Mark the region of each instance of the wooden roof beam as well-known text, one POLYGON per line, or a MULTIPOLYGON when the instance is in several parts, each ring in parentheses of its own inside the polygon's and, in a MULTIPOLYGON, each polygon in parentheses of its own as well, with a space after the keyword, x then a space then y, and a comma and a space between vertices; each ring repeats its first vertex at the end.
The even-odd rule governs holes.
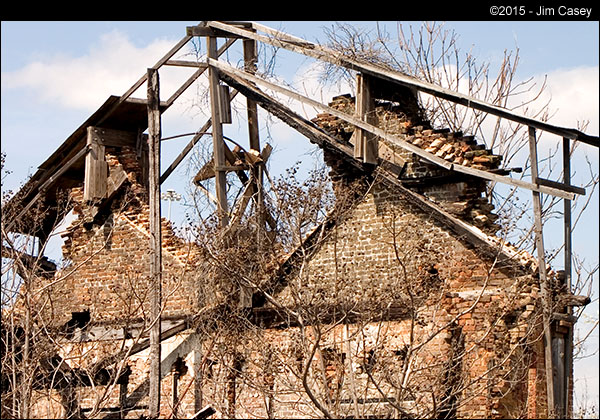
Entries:
POLYGON ((207 64, 202 62, 198 62, 189 60, 170 60, 164 63, 164 65, 170 66, 185 67, 200 68, 205 69, 207 68, 207 64))
POLYGON ((192 26, 190 27, 186 27, 186 34, 190 36, 215 37, 223 37, 234 38, 238 39, 242 37, 238 35, 232 34, 228 32, 203 26, 192 26))
POLYGON ((415 78, 396 71, 389 70, 372 64, 361 62, 330 49, 267 27, 256 23, 252 24, 253 29, 267 32, 270 36, 261 35, 248 30, 221 22, 210 21, 205 24, 211 28, 218 29, 236 35, 262 42, 335 64, 353 70, 365 73, 388 80, 395 83, 414 88, 437 97, 513 121, 564 137, 580 141, 596 147, 600 147, 600 140, 598 136, 592 136, 575 129, 561 127, 518 114, 504 108, 484 102, 476 98, 453 91, 415 78))

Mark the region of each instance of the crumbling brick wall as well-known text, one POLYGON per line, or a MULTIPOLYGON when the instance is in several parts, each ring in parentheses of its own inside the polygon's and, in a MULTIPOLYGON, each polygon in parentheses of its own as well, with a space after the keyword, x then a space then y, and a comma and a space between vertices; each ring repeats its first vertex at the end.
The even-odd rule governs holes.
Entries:
MULTIPOLYGON (((539 397, 533 391, 544 388, 537 371, 537 388, 528 383, 529 365, 534 369, 544 357, 536 343, 539 338, 539 310, 535 296, 539 293, 532 272, 518 264, 513 265, 483 258, 472 245, 390 188, 375 183, 366 196, 346 217, 344 221, 334 227, 319 246, 319 250, 304 263, 301 279, 295 279, 277 298, 290 307, 303 303, 317 307, 347 307, 352 301, 354 310, 363 314, 363 321, 379 316, 382 309, 401 304, 408 309, 404 314, 395 314, 402 319, 381 324, 373 323, 368 334, 372 344, 354 353, 352 364, 360 366, 362 354, 373 350, 386 355, 387 367, 394 360, 392 356, 406 346, 416 347, 437 328, 442 331, 421 349, 414 366, 439 366, 424 370, 413 378, 415 397, 422 406, 433 403, 425 396, 435 392, 441 402, 444 385, 439 379, 449 374, 442 363, 450 352, 452 331, 459 332, 463 354, 459 364, 451 368, 464 389, 459 393, 456 412, 459 417, 499 417, 525 415, 529 405, 539 397), (409 338, 412 316, 418 326, 412 343, 409 338)), ((343 340, 337 340, 336 346, 345 354, 343 340)), ((364 386, 365 376, 355 380, 364 386)), ((348 401, 348 388, 342 400, 348 401)), ((350 329, 361 329, 359 323, 350 329)), ((330 337, 323 341, 336 341, 330 337)))
MULTIPOLYGON (((90 310, 92 322, 126 321, 141 316, 143 311, 148 312, 149 240, 149 213, 146 190, 142 180, 142 171, 134 149, 124 147, 119 150, 107 150, 107 160, 109 168, 120 166, 128 173, 128 182, 110 204, 110 208, 104 210, 91 222, 86 218, 89 207, 83 200, 83 187, 73 188, 70 193, 74 206, 74 219, 64 235, 63 257, 69 263, 56 276, 62 279, 55 287, 49 287, 46 292, 53 302, 53 313, 48 317, 58 324, 68 321, 72 312, 90 310)), ((169 221, 162 219, 163 264, 163 293, 166 303, 164 313, 165 317, 189 315, 197 309, 197 294, 189 274, 197 257, 197 251, 192 244, 186 243, 173 232, 169 221)))

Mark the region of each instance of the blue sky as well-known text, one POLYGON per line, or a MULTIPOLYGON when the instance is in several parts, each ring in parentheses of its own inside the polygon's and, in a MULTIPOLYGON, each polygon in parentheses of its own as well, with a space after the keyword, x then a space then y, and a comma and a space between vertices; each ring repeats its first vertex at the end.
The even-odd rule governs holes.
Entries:
MULTIPOLYGON (((3 189, 15 189, 110 95, 121 95, 184 35, 186 26, 195 25, 196 21, 168 22, 123 21, 111 22, 31 22, 3 21, 1 25, 1 69, 2 73, 1 114, 2 151, 7 153, 7 169, 14 172, 3 181, 3 189)), ((513 50, 518 47, 521 58, 517 75, 519 80, 548 78, 548 87, 556 113, 551 122, 568 127, 575 127, 578 119, 590 120, 587 133, 598 136, 598 54, 599 22, 575 21, 511 22, 469 21, 465 22, 447 22, 444 27, 457 31, 462 50, 470 50, 480 59, 498 66, 505 50, 513 50)), ((283 127, 275 126, 270 132, 260 134, 275 143, 274 173, 281 170, 298 160, 310 162, 308 141, 283 127)), ((581 253, 591 265, 598 264, 598 197, 596 193, 575 237, 575 251, 581 253)), ((198 130, 207 117, 198 114, 197 102, 191 97, 176 115, 165 115, 163 126, 165 136, 198 130)), ((323 27, 331 27, 334 22, 318 21, 271 21, 262 23, 311 41, 324 40, 323 27)), ((314 86, 307 74, 309 63, 300 57, 287 54, 277 61, 277 72, 289 82, 303 80, 306 85, 314 86)), ((576 366, 578 378, 588 383, 591 399, 598 400, 598 354, 576 366)), ((173 188, 184 194, 189 187, 183 167, 162 188, 173 188)), ((173 157, 188 140, 184 139, 164 146, 165 158, 162 165, 168 165, 173 157)), ((586 148, 593 167, 598 174, 598 149, 586 148)), ((549 243, 560 241, 561 232, 545 232, 549 243)), ((332 88, 322 93, 324 104, 334 94, 343 93, 332 88)), ((374 30, 375 22, 347 22, 374 30)), ((382 22, 391 34, 396 30, 396 22, 382 22)), ((598 320, 597 300, 589 315, 598 320)), ((181 215, 181 206, 173 203, 173 213, 181 215)), ((173 85, 164 82, 166 92, 173 85)), ((418 26, 418 21, 403 24, 418 26)), ((594 346, 598 346, 596 329, 594 346)), ((226 130, 236 130, 240 127, 231 127, 226 130)), ((174 75, 174 80, 184 76, 174 75)))

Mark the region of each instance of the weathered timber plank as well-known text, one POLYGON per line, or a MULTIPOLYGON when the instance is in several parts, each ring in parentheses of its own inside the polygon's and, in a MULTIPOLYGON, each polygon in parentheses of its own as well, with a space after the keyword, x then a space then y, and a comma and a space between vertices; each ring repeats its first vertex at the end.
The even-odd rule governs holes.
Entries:
MULTIPOLYGON (((545 360, 545 369, 547 398, 549 411, 554 411, 558 408, 556 404, 558 400, 556 393, 554 375, 554 361, 552 355, 552 345, 553 341, 551 329, 551 309, 552 305, 547 273, 543 233, 541 199, 539 191, 532 191, 533 202, 534 224, 535 239, 538 261, 539 279, 542 298, 545 360)), ((531 168, 531 174, 533 182, 538 182, 538 169, 537 148, 536 131, 534 127, 529 127, 529 144, 531 168)))
POLYGON ((162 277, 161 215, 160 210, 161 201, 160 192, 160 154, 161 118, 159 92, 159 79, 158 70, 150 68, 148 72, 148 78, 147 94, 149 161, 149 184, 150 258, 150 312, 151 318, 150 322, 154 322, 150 330, 149 414, 151 418, 158 418, 160 411, 161 389, 160 385, 161 379, 161 346, 160 341, 161 331, 162 277))
POLYGON ((583 188, 571 185, 567 182, 562 183, 538 177, 537 180, 537 184, 563 190, 567 192, 571 192, 575 194, 582 195, 586 195, 586 190, 583 188))
POLYGON ((220 109, 220 116, 222 124, 231 124, 232 120, 231 108, 230 104, 231 100, 230 94, 229 87, 225 85, 219 84, 218 95, 218 101, 220 109))
MULTIPOLYGON (((251 149, 260 150, 259 129, 258 120, 257 103, 250 98, 247 98, 247 111, 248 119, 249 141, 250 147, 251 149)), ((252 40, 243 40, 244 66, 245 71, 251 74, 256 74, 256 69, 257 56, 256 47, 256 41, 252 40)))
MULTIPOLYGON (((357 78, 356 113, 356 118, 373 125, 374 123, 374 116, 375 104, 371 92, 369 76, 358 73, 357 78)), ((354 154, 355 158, 362 159, 363 163, 373 164, 377 164, 378 154, 378 141, 376 136, 365 130, 359 128, 355 133, 354 154)))
MULTIPOLYGON (((571 293, 572 283, 572 227, 571 200, 563 199, 564 247, 564 266, 565 278, 564 283, 568 292, 571 293)), ((573 366, 573 328, 569 325, 565 345, 565 363, 564 392, 565 392, 564 403, 565 407, 564 418, 572 418, 572 406, 573 392, 570 380, 571 373, 573 366)), ((563 137, 562 151, 563 163, 563 183, 567 185, 571 185, 571 150, 570 139, 563 137)), ((567 306, 567 314, 572 315, 573 311, 573 307, 567 306)))
POLYGON ((85 160, 84 187, 84 195, 83 197, 85 201, 90 201, 104 198, 106 193, 108 170, 108 165, 105 159, 105 147, 100 142, 94 127, 88 127, 87 132, 87 144, 90 148, 85 160))
POLYGON ((224 37, 238 39, 236 38, 241 38, 240 36, 224 31, 207 27, 197 26, 186 27, 186 34, 189 36, 214 37, 224 37))
POLYGON ((126 146, 135 147, 138 135, 137 132, 127 131, 100 127, 94 126, 87 129, 90 130, 92 138, 92 142, 105 146, 114 147, 119 147, 126 146))
POLYGON ((171 66, 185 67, 198 68, 205 69, 207 68, 207 64, 203 62, 192 61, 188 60, 168 60, 168 61, 164 63, 164 65, 171 66))
MULTIPOLYGON (((221 119, 221 110, 219 96, 219 78, 217 69, 213 67, 209 67, 209 86, 211 103, 212 121, 213 154, 216 176, 215 175, 216 195, 219 203, 217 211, 219 218, 220 226, 225 227, 228 223, 228 206, 226 190, 227 189, 226 180, 226 173, 215 168, 225 166, 224 138, 223 137, 221 119)), ((215 36, 207 37, 207 55, 209 60, 217 58, 217 45, 215 36)))

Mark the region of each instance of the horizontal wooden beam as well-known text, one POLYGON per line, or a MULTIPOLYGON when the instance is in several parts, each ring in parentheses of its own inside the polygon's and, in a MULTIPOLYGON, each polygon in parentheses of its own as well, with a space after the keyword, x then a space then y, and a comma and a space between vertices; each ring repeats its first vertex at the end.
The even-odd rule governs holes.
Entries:
POLYGON ((205 24, 209 27, 285 49, 325 61, 336 65, 382 78, 398 84, 404 85, 446 100, 471 108, 480 110, 503 118, 558 135, 583 142, 599 148, 600 144, 599 137, 588 135, 576 129, 560 127, 515 113, 507 109, 487 103, 476 98, 441 87, 398 72, 383 68, 373 64, 362 62, 320 45, 274 30, 263 25, 253 24, 253 28, 268 32, 269 36, 260 35, 249 30, 237 27, 221 22, 210 21, 205 24))
POLYGON ((119 130, 100 127, 89 127, 92 141, 102 145, 111 147, 134 146, 136 145, 138 135, 136 132, 119 130))
POLYGON ((165 65, 170 66, 188 67, 197 68, 207 68, 207 64, 203 62, 199 62, 186 60, 170 60, 165 63, 165 65))
POLYGON ((254 83, 258 83, 301 102, 329 113, 364 130, 376 135, 400 147, 413 153, 430 162, 448 170, 452 170, 488 180, 525 188, 530 190, 565 198, 570 200, 574 199, 574 193, 561 190, 555 187, 540 185, 518 179, 515 179, 466 166, 451 163, 408 142, 379 128, 365 122, 353 116, 333 108, 253 75, 237 69, 216 60, 208 59, 209 65, 218 68, 221 72, 234 78, 241 78, 254 83))
POLYGON ((241 36, 224 31, 219 30, 204 26, 191 26, 186 28, 186 34, 190 36, 213 37, 241 38, 241 36))
POLYGON ((547 186, 549 187, 561 189, 565 191, 570 192, 581 195, 585 195, 587 191, 583 188, 554 181, 543 178, 537 178, 537 184, 547 186))

